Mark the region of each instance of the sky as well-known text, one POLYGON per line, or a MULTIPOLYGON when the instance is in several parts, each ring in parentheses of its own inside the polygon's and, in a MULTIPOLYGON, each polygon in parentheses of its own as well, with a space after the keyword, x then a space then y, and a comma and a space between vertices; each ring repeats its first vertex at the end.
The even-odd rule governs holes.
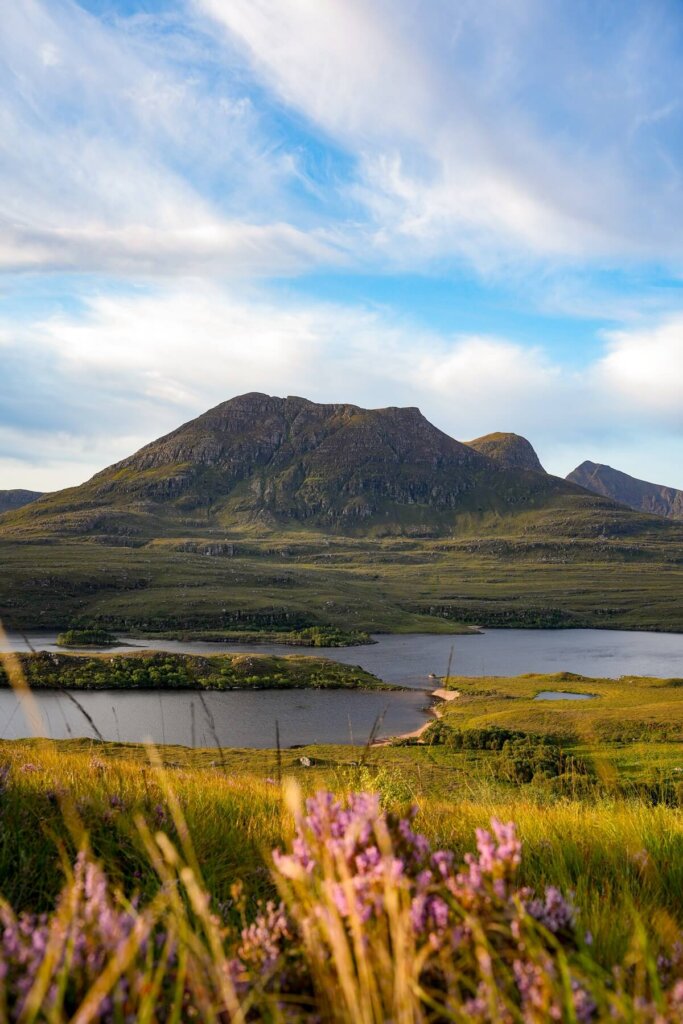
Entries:
POLYGON ((216 404, 249 390, 366 406, 417 405, 432 423, 462 441, 501 429, 530 439, 547 470, 562 476, 586 459, 683 489, 683 6, 679 0, 177 0, 24 0, 3 5, 0 44, 0 488, 52 489, 73 485, 216 404))

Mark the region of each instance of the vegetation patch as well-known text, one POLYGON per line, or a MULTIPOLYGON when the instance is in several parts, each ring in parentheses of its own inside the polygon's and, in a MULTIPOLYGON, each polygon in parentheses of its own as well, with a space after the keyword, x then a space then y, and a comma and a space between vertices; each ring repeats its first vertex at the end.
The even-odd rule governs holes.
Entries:
MULTIPOLYGON (((106 655, 82 656, 41 652, 17 655, 28 684, 35 689, 109 690, 133 689, 174 690, 210 690, 296 688, 398 689, 382 682, 375 676, 359 667, 337 663, 324 658, 296 655, 281 657, 258 654, 201 656, 148 651, 123 655, 106 655)), ((9 686, 9 676, 0 665, 0 686, 9 686)))
POLYGON ((79 648, 91 646, 95 647, 112 646, 118 643, 117 637, 104 629, 94 628, 89 629, 70 629, 61 633, 57 637, 56 642, 58 646, 67 647, 75 647, 79 648))
POLYGON ((195 631, 180 630, 157 634, 165 638, 178 639, 184 642, 198 641, 209 642, 244 643, 275 643, 291 646, 322 648, 332 648, 368 645, 375 643, 367 631, 355 630, 343 630, 333 626, 311 626, 295 630, 265 630, 240 629, 216 631, 195 631))
POLYGON ((644 677, 625 677, 618 679, 594 679, 570 673, 548 675, 527 675, 516 677, 451 677, 446 682, 447 687, 458 690, 460 697, 443 705, 441 729, 453 729, 456 733, 477 730, 509 731, 511 740, 519 740, 519 733, 559 737, 565 746, 569 741, 611 744, 641 742, 683 742, 683 690, 676 681, 644 677), (539 701, 535 699, 540 691, 568 690, 568 682, 572 692, 595 696, 597 700, 573 700, 539 701))
MULTIPOLYGON (((241 1005, 269 1021, 284 999, 292 1020, 346 1024, 354 1018, 351 1005, 338 1014, 328 1007, 326 991, 360 1000, 364 964, 376 979, 413 976, 411 1020, 442 1019, 433 1010, 458 1007, 459 1019, 488 1021, 506 1018, 473 1015, 472 991, 479 992, 478 949, 491 953, 492 997, 504 993, 508 1005, 524 1010, 528 978, 536 978, 532 1020, 677 1020, 673 1013, 683 909, 683 832, 680 807, 600 791, 574 794, 487 778, 486 762, 501 752, 411 748, 368 752, 317 748, 304 764, 299 752, 196 751, 162 747, 151 764, 143 748, 83 741, 54 744, 37 741, 0 744, 0 889, 9 902, 3 906, 5 994, 12 1008, 37 975, 47 928, 67 928, 84 960, 78 971, 58 953, 50 962, 51 996, 70 1019, 141 914, 140 935, 153 934, 154 942, 129 943, 129 959, 110 975, 111 993, 141 1014, 172 1012, 173 1000, 213 993, 197 1019, 213 1024, 225 1020, 220 979, 234 978, 241 1005), (341 897, 352 891, 366 938, 357 970, 345 976, 341 949, 328 946, 330 931, 310 931, 306 922, 334 919, 352 951, 353 911, 341 897), (306 811, 283 797, 278 767, 311 798, 306 811), (375 836, 381 836, 393 874, 385 878, 375 836), (64 880, 63 865, 75 862, 75 886, 64 880), (175 935, 187 944, 184 959, 173 955, 175 935), (388 940, 396 933, 412 938, 397 951, 388 940), (598 1006, 589 1016, 572 1014, 575 1006, 598 1006)), ((381 990, 380 1019, 392 1019, 392 986, 381 990)))

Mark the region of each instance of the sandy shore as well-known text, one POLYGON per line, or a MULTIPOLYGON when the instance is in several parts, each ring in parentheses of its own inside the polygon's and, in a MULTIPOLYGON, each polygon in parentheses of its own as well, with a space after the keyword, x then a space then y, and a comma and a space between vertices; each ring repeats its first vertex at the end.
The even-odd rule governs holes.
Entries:
MULTIPOLYGON (((375 741, 374 746, 385 746, 389 745, 396 740, 413 739, 419 739, 422 735, 432 723, 432 721, 428 721, 415 730, 394 736, 385 738, 375 741)), ((438 700, 447 702, 455 699, 460 696, 460 692, 456 690, 448 690, 443 688, 439 688, 431 692, 431 696, 438 700)), ((438 704, 430 709, 435 719, 439 719, 441 715, 438 704)))
POLYGON ((460 691, 441 688, 433 691, 432 696, 445 701, 451 701, 461 696, 460 691))

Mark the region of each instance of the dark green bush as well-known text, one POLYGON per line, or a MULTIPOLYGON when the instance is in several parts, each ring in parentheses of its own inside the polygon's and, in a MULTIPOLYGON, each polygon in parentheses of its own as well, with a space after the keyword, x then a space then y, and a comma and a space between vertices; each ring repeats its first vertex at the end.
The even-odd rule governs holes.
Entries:
POLYGON ((117 637, 105 630, 97 628, 90 629, 71 629, 59 634, 56 641, 57 645, 67 647, 98 646, 107 646, 117 643, 117 637))

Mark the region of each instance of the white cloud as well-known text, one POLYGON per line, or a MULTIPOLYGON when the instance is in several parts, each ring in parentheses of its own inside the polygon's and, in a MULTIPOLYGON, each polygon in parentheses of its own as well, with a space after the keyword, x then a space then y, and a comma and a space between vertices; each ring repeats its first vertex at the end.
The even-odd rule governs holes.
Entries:
POLYGON ((63 271, 104 270, 112 274, 141 276, 163 276, 181 273, 204 274, 209 277, 227 275, 234 278, 295 274, 320 264, 334 265, 346 262, 346 258, 322 232, 305 233, 287 224, 257 225, 211 219, 208 210, 186 210, 167 226, 140 222, 111 226, 100 221, 83 226, 43 228, 4 222, 0 215, 0 225, 4 230, 0 245, 0 270, 14 271, 39 268, 43 270, 63 271))
POLYGON ((607 332, 608 350, 596 367, 596 375, 600 383, 627 409, 643 411, 657 421, 666 420, 683 432, 683 314, 668 319, 652 328, 637 328, 626 331, 607 332))
MULTIPOLYGON (((680 464, 671 463, 671 452, 682 439, 675 399, 680 392, 680 364, 667 363, 667 391, 656 408, 648 386, 625 393, 633 368, 629 360, 634 349, 647 350, 650 338, 625 333, 581 373, 555 362, 543 348, 530 349, 500 337, 462 335, 446 336, 424 329, 386 310, 288 300, 260 290, 234 291, 187 280, 180 285, 132 294, 90 296, 82 313, 48 317, 20 331, 0 331, 4 372, 0 393, 0 460, 18 456, 32 463, 31 484, 41 490, 41 465, 53 483, 55 460, 63 460, 63 483, 75 482, 215 404, 247 391, 302 395, 318 401, 355 402, 364 406, 418 405, 430 420, 453 436, 464 440, 495 430, 509 430, 528 435, 548 469, 563 474, 587 457, 601 462, 639 445, 638 468, 647 438, 652 440, 651 476, 680 487, 680 464), (28 396, 16 385, 21 379, 33 381, 28 396)), ((651 335, 654 366, 666 329, 653 327, 651 335)), ((642 380, 647 381, 646 358, 642 358, 642 380)), ((636 472, 626 459, 618 468, 636 472)))
POLYGON ((552 363, 539 348, 526 348, 502 338, 482 336, 460 336, 455 344, 441 346, 440 353, 429 352, 416 359, 417 378, 423 388, 447 399, 452 396, 457 396, 459 412, 465 411, 469 419, 483 406, 491 408, 504 408, 509 417, 514 407, 518 412, 527 404, 530 393, 542 394, 562 386, 562 371, 552 363))
POLYGON ((616 30, 595 40, 571 5, 546 5, 537 0, 398 3, 386 0, 177 0, 161 15, 104 21, 89 14, 72 0, 24 0, 4 6, 0 55, 0 268, 107 272, 129 275, 201 274, 207 277, 288 274, 345 261, 359 265, 414 266, 437 257, 462 257, 481 271, 519 271, 527 259, 556 262, 653 257, 681 263, 683 184, 675 141, 682 110, 665 88, 682 70, 664 43, 654 8, 615 21, 616 30), (306 160, 316 161, 316 146, 296 134, 303 113, 331 163, 330 141, 351 159, 318 183, 306 173, 306 160), (263 82, 276 100, 264 101, 263 82))

